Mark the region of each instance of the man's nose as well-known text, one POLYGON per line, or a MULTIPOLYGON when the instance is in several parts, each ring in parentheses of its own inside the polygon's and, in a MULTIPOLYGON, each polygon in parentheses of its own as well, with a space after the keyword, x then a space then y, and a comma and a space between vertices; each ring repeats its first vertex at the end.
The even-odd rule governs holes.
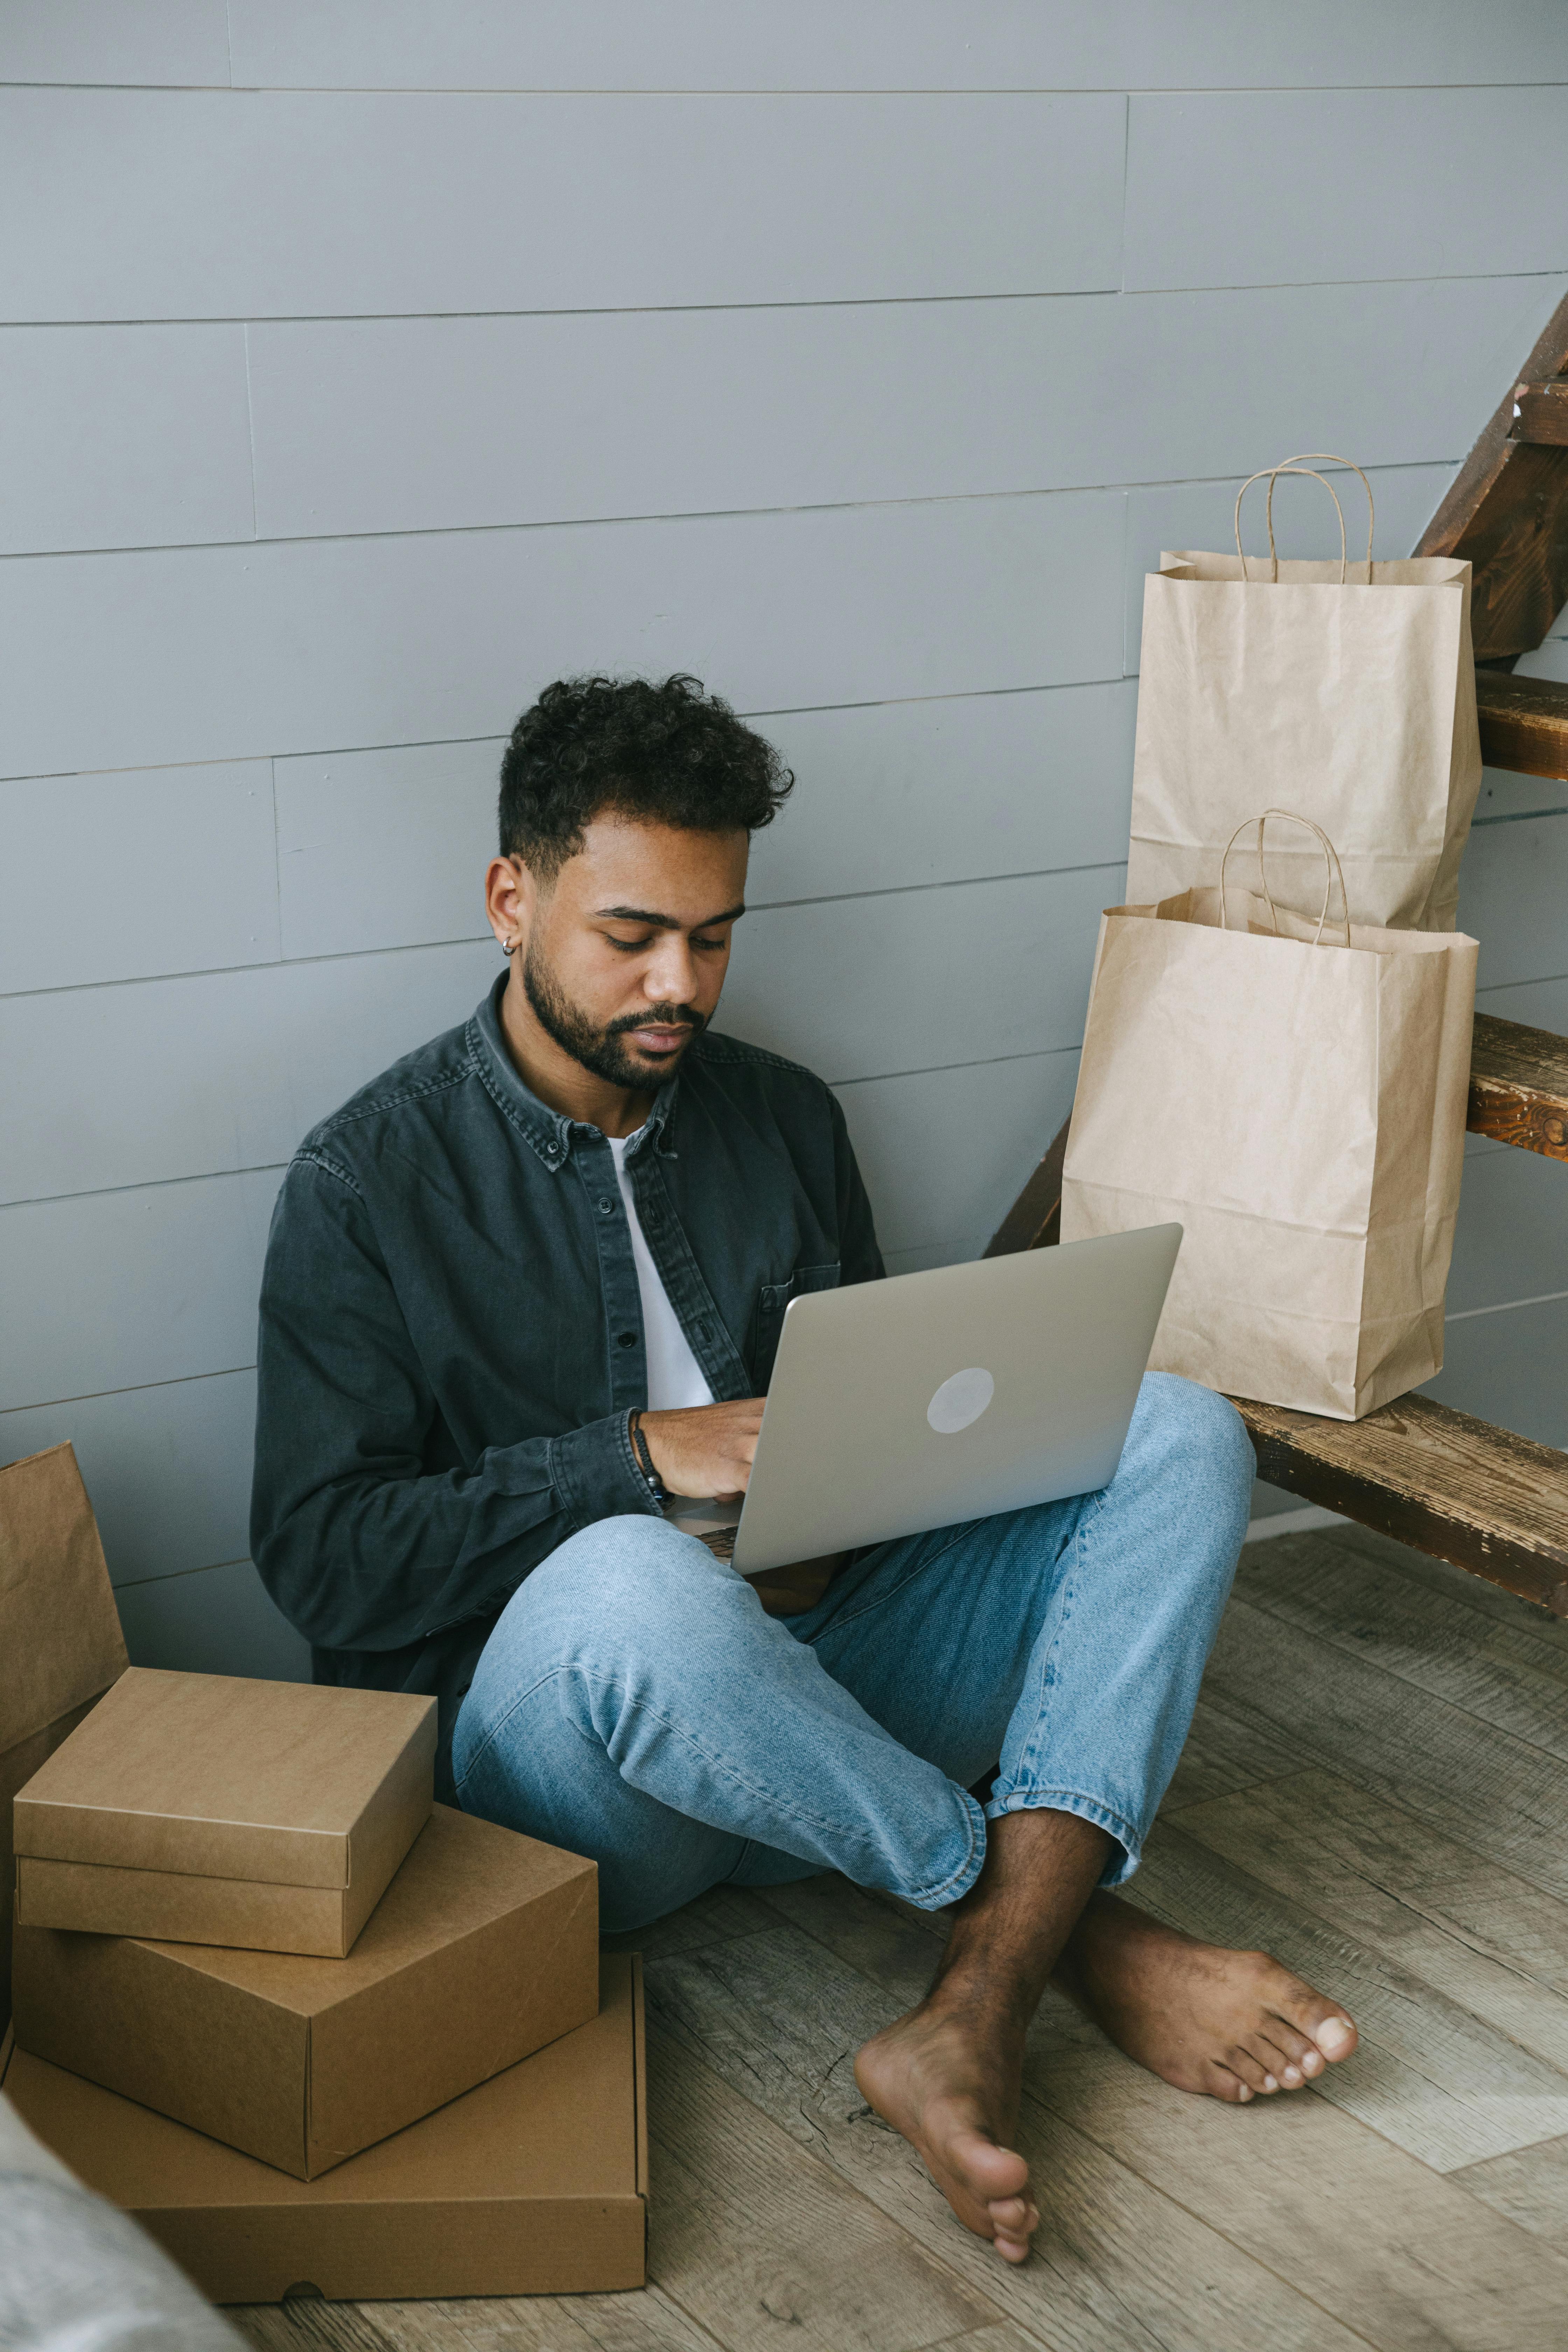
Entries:
POLYGON ((645 969, 643 987, 649 1003, 684 1003, 695 992, 696 978, 693 960, 685 940, 674 937, 662 941, 658 950, 645 969))

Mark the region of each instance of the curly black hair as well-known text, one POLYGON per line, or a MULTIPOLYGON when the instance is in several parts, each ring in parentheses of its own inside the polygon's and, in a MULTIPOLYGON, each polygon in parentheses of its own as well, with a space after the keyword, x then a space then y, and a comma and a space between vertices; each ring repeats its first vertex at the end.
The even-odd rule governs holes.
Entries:
POLYGON ((730 706, 689 675, 676 674, 661 682, 594 676, 557 680, 516 721, 501 762, 499 818, 500 854, 518 856, 546 879, 582 847, 585 825, 605 810, 680 829, 699 831, 755 830, 770 823, 795 782, 776 751, 743 723, 730 706))

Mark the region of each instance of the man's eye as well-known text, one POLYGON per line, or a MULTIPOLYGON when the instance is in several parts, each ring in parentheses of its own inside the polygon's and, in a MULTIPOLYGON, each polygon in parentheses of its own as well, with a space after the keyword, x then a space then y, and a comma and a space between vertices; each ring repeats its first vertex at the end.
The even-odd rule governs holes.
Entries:
POLYGON ((612 934, 605 934, 608 943, 614 948, 623 952, 631 953, 645 950, 651 942, 650 936, 634 940, 618 938, 612 934))
POLYGON ((713 951, 722 951, 729 945, 725 937, 712 938, 704 938, 693 937, 691 944, 694 949, 713 951))

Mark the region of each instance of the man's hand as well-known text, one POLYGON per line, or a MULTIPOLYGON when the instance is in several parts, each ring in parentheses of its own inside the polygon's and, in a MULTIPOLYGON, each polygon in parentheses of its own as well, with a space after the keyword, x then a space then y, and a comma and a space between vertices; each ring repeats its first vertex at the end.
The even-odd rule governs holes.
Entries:
POLYGON ((764 1399, 756 1398, 695 1408, 644 1412, 639 1422, 655 1468, 665 1487, 674 1496, 704 1498, 734 1497, 746 1492, 763 1417, 764 1399))

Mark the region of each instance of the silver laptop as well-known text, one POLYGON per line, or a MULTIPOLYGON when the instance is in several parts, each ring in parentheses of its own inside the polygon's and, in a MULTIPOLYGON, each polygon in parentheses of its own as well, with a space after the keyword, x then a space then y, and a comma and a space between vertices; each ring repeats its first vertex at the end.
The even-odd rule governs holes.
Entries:
POLYGON ((1173 1223, 802 1297, 787 1307, 747 1494, 739 1505, 675 1498, 665 1516, 704 1539, 743 1575, 1103 1487, 1116 1470, 1183 1234, 1173 1223))

